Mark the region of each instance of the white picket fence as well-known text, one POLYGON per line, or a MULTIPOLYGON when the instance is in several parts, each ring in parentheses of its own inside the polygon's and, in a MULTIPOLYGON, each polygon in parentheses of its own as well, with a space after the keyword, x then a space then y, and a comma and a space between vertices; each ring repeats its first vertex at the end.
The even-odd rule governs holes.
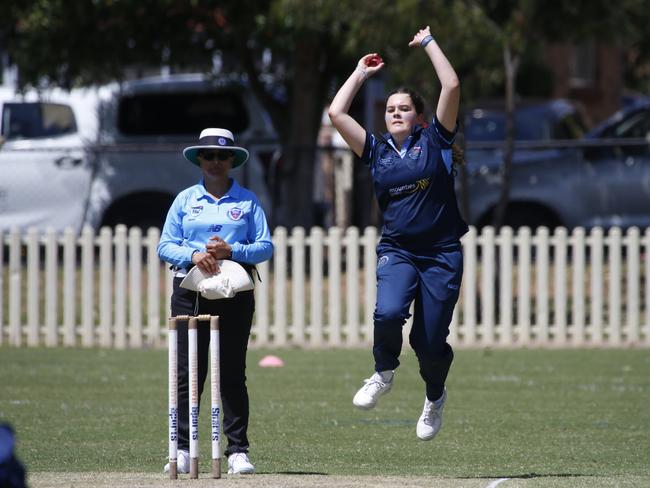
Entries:
MULTIPOLYGON (((504 227, 497 236, 489 226, 479 236, 473 228, 463 239, 465 266, 461 294, 451 327, 450 342, 457 347, 650 347, 650 230, 629 229, 625 234, 615 228, 606 233, 597 227, 588 233, 578 227, 570 234, 560 227, 552 233, 541 227, 534 235, 525 227, 516 233, 504 227)), ((144 237, 139 229, 120 226, 113 232, 106 228, 97 235, 86 228, 79 237, 70 230, 61 234, 35 231, 0 233, 0 332, 0 345, 25 346, 66 346, 132 348, 164 346, 171 285, 171 273, 155 254, 160 231, 151 228, 144 237)), ((375 284, 377 229, 333 228, 328 230, 295 228, 289 235, 284 227, 274 230, 275 253, 273 259, 258 266, 262 281, 256 285, 256 311, 250 347, 354 347, 372 343, 375 284)), ((403 335, 408 336, 410 324, 406 324, 403 335)))

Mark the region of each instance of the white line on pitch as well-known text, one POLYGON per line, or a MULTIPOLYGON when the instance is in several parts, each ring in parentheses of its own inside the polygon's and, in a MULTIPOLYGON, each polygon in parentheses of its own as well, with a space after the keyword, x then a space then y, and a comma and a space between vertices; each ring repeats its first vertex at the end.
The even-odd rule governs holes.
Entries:
POLYGON ((495 488, 501 483, 505 481, 509 480, 509 478, 501 478, 490 483, 486 488, 495 488))

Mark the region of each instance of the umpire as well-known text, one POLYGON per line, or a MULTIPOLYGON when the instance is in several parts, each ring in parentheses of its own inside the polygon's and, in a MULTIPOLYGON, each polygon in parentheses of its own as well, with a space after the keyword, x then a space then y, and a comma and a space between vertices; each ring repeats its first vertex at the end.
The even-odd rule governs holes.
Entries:
MULTIPOLYGON (((254 310, 254 290, 240 292, 231 298, 208 300, 198 293, 178 286, 193 265, 210 275, 218 273, 220 260, 228 259, 238 262, 251 273, 255 264, 270 259, 274 250, 264 211, 254 193, 242 187, 228 175, 230 170, 244 164, 249 158, 248 150, 235 145, 232 132, 226 129, 208 128, 201 132, 198 145, 185 148, 182 155, 200 168, 204 176, 199 183, 184 190, 175 199, 167 215, 158 247, 158 256, 173 266, 175 273, 171 306, 172 316, 208 314, 220 316, 221 391, 224 416, 224 432, 228 441, 225 454, 228 458, 228 474, 251 474, 256 470, 248 457, 249 443, 247 435, 249 416, 249 401, 245 373, 247 348, 254 310)), ((179 405, 178 472, 189 473, 189 420, 188 409, 189 387, 187 322, 178 322, 178 383, 179 405)), ((202 393, 208 370, 209 328, 199 327, 198 342, 199 397, 202 393)))

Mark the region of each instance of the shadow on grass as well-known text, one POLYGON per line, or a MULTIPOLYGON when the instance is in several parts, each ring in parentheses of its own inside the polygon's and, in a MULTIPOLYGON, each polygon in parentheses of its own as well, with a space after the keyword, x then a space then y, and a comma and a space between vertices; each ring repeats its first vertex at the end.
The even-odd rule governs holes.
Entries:
POLYGON ((376 418, 372 419, 364 418, 362 419, 344 419, 328 420, 321 422, 324 425, 333 426, 368 425, 393 426, 409 426, 414 425, 416 421, 412 419, 388 419, 376 418))
POLYGON ((507 474, 486 476, 484 475, 479 476, 463 477, 459 477, 456 479, 472 479, 495 478, 522 479, 545 478, 545 477, 554 478, 561 478, 584 477, 592 477, 596 475, 592 474, 568 473, 551 473, 547 474, 531 473, 526 474, 514 475, 507 474))
POLYGON ((263 474, 267 474, 288 475, 304 475, 329 476, 329 474, 328 473, 320 472, 298 471, 276 471, 274 472, 267 472, 263 474))

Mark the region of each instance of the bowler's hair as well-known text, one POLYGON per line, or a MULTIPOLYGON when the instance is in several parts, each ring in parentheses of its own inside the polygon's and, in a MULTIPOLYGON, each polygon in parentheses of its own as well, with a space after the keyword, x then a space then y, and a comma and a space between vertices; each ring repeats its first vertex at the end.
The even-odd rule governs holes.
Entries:
POLYGON ((451 147, 452 151, 452 160, 454 167, 465 164, 464 152, 462 148, 456 143, 453 143, 451 147))
POLYGON ((395 94, 405 94, 409 95, 414 105, 417 114, 419 115, 424 113, 424 101, 421 95, 413 90, 407 87, 402 86, 395 89, 390 92, 386 98, 386 103, 390 97, 395 94))

